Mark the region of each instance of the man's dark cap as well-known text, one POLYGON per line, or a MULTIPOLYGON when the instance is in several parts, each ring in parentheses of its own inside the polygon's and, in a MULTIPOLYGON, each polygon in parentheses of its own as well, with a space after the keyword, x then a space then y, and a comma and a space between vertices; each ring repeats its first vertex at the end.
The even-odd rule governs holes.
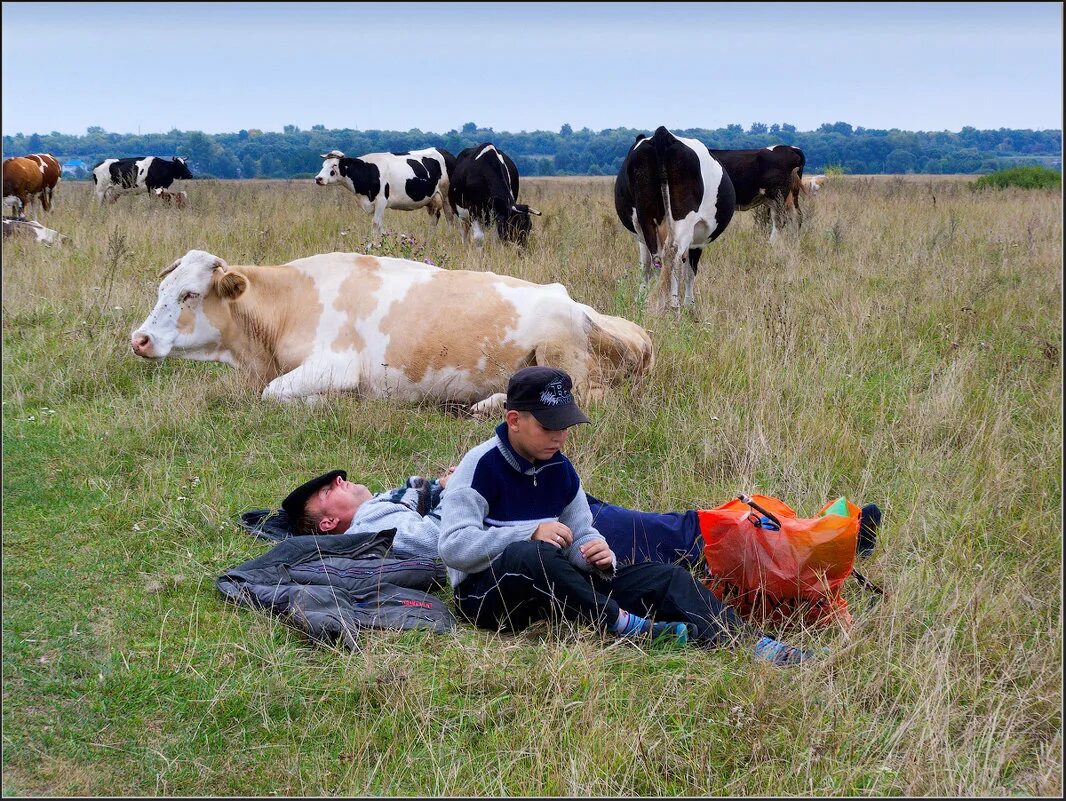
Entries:
POLYGON ((319 489, 339 476, 345 480, 347 475, 345 470, 332 470, 305 483, 294 490, 282 501, 282 508, 286 513, 293 526, 297 521, 302 517, 305 505, 310 497, 319 489))
POLYGON ((565 372, 553 367, 536 366, 521 369, 511 376, 508 385, 505 409, 530 412, 543 427, 552 430, 561 430, 577 424, 590 422, 573 398, 571 377, 565 372))

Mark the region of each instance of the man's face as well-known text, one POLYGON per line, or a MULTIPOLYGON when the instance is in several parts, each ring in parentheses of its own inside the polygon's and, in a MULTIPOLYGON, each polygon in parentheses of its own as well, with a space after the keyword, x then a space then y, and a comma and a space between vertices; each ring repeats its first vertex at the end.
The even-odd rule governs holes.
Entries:
POLYGON ((363 485, 350 482, 338 476, 314 493, 309 499, 305 508, 307 513, 313 516, 321 515, 319 530, 325 533, 342 533, 347 530, 360 506, 372 497, 372 493, 363 485))
POLYGON ((568 436, 569 429, 552 430, 542 426, 530 412, 509 410, 506 415, 510 443, 520 455, 531 461, 537 460, 542 461, 549 459, 563 448, 568 436))

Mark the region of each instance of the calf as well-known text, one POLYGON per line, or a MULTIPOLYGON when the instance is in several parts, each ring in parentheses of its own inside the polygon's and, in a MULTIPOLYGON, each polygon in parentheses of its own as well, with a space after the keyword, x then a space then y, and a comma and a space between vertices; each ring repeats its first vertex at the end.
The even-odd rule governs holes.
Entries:
POLYGON ((655 354, 647 331, 626 319, 603 314, 572 299, 561 284, 542 285, 490 272, 437 268, 418 261, 344 253, 320 254, 273 267, 232 266, 205 251, 191 250, 163 271, 155 308, 131 336, 130 345, 135 355, 154 359, 172 357, 223 362, 245 370, 262 390, 262 398, 311 400, 331 391, 347 391, 397 401, 475 404, 472 411, 487 414, 502 405, 509 375, 521 367, 546 363, 566 370, 574 379, 575 391, 586 400, 600 399, 609 388, 627 380, 639 382, 652 366, 655 354))
POLYGON ((178 157, 171 160, 151 156, 119 159, 107 159, 94 166, 92 172, 98 202, 102 205, 110 195, 112 204, 123 194, 144 190, 161 197, 164 190, 168 189, 176 179, 193 179, 192 175, 188 168, 186 159, 178 157))
POLYGON ((795 209, 799 224, 802 225, 802 213, 798 201, 805 158, 802 149, 787 145, 777 145, 759 149, 739 150, 710 150, 711 155, 722 164, 733 183, 736 195, 736 209, 744 211, 765 206, 769 222, 771 243, 776 241, 779 229, 783 228, 791 211, 795 209))
POLYGON ((679 285, 682 272, 685 276, 685 306, 694 304, 693 286, 702 249, 721 235, 734 214, 735 195, 730 176, 699 140, 676 137, 661 125, 650 138, 639 134, 622 164, 615 183, 615 206, 619 219, 637 240, 643 272, 642 288, 646 286, 656 266, 659 270, 659 289, 655 310, 666 308, 668 286, 670 308, 679 308, 679 285))
POLYGON ((185 191, 171 192, 162 188, 157 194, 161 201, 168 205, 173 201, 174 205, 179 208, 184 208, 187 201, 187 194, 185 191))
MULTIPOLYGON (((23 216, 28 206, 35 200, 41 197, 44 187, 44 170, 38 161, 25 157, 12 157, 4 160, 2 166, 4 203, 13 205, 17 216, 23 216)), ((42 207, 44 202, 41 198, 42 207)))
POLYGON ((490 142, 462 150, 457 157, 448 199, 458 218, 462 241, 466 243, 472 227, 475 242, 480 244, 484 237, 480 225, 490 226, 494 224, 500 241, 513 241, 522 246, 526 245, 532 225, 530 215, 540 216, 541 212, 524 204, 518 204, 519 176, 514 162, 490 142))
POLYGON ((420 150, 400 153, 373 153, 350 159, 340 151, 335 150, 322 155, 324 165, 314 181, 319 186, 342 185, 354 194, 363 210, 373 215, 372 237, 375 241, 380 237, 386 208, 409 211, 424 208, 437 225, 442 209, 450 221, 452 213, 446 202, 451 172, 455 164, 455 156, 442 148, 429 148, 420 150))
POLYGON ((68 242, 68 238, 54 230, 43 226, 39 222, 4 218, 2 222, 3 226, 3 239, 19 238, 51 245, 56 243, 61 244, 68 242))
POLYGON ((61 177, 61 164, 50 154, 40 153, 42 154, 31 154, 28 158, 35 160, 41 165, 43 180, 43 187, 40 196, 43 210, 48 211, 52 206, 54 190, 61 177))

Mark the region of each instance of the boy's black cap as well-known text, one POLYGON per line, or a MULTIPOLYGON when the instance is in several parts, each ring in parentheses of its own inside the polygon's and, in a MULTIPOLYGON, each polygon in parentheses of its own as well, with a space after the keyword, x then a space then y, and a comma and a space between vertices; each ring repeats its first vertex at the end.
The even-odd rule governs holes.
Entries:
POLYGON ((590 422, 575 402, 572 393, 572 381, 567 373, 557 368, 538 366, 521 369, 512 375, 508 383, 505 410, 529 411, 546 429, 561 430, 577 424, 590 422))
POLYGON ((282 508, 286 513, 290 521, 295 525, 302 515, 307 501, 316 491, 339 476, 346 481, 346 470, 332 470, 305 483, 294 490, 282 501, 282 508))

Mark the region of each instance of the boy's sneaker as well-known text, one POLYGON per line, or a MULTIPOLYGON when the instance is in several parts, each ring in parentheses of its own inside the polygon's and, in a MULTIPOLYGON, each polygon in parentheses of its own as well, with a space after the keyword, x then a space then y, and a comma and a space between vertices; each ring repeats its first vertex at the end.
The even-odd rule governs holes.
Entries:
POLYGON ((877 530, 881 523, 882 517, 881 509, 875 504, 867 504, 861 508, 860 523, 857 541, 857 555, 861 558, 866 558, 872 554, 876 545, 877 530))
POLYGON ((654 644, 668 644, 683 647, 687 645, 690 634, 690 624, 677 622, 673 623, 662 622, 664 623, 653 623, 651 633, 651 642, 654 644))
POLYGON ((789 646, 782 642, 764 636, 755 645, 755 655, 778 666, 790 666, 799 664, 812 658, 816 655, 814 651, 805 651, 795 646, 789 646))

